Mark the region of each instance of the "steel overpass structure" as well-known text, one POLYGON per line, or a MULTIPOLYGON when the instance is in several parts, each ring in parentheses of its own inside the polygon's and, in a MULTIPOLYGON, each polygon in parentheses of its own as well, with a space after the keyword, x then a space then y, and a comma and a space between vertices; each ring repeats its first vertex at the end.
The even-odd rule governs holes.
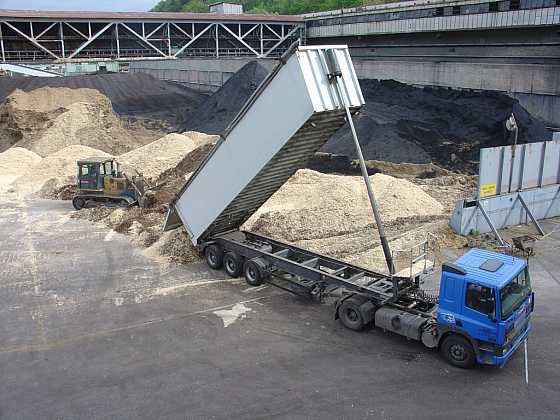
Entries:
POLYGON ((244 56, 256 58, 278 57, 295 40, 303 36, 304 26, 303 20, 300 16, 226 15, 207 13, 116 12, 67 12, 0 10, 0 59, 4 62, 72 62, 106 60, 124 60, 177 59, 191 57, 213 57, 244 56))

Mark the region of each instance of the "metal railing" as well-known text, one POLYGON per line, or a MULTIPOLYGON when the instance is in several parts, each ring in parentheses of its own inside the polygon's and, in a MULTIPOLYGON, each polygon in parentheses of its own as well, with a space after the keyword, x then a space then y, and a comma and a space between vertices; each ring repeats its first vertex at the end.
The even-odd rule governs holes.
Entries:
POLYGON ((417 276, 416 271, 421 268, 420 272, 423 274, 427 274, 433 271, 436 258, 436 252, 439 248, 438 240, 436 236, 428 232, 427 231, 425 240, 415 244, 406 249, 392 249, 392 256, 397 272, 402 272, 406 269, 410 278, 417 276))

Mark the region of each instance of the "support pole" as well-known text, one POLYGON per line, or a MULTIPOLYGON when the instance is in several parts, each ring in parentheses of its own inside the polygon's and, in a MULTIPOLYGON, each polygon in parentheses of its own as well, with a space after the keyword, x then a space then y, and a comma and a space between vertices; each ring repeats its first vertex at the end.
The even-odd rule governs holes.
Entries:
POLYGON ((517 143, 518 133, 518 128, 513 112, 506 122, 506 128, 509 132, 513 132, 514 138, 514 142, 512 148, 512 153, 511 157, 510 168, 508 188, 508 193, 512 193, 511 192, 513 177, 513 168, 515 161, 515 155, 517 143))
POLYGON ((170 29, 170 25, 171 24, 167 23, 167 34, 168 52, 168 56, 170 59, 171 55, 171 42, 170 29))
POLYGON ((263 26, 261 22, 260 27, 260 54, 262 57, 264 52, 263 37, 263 26))
POLYGON ((119 31, 118 29, 119 23, 116 23, 115 26, 116 45, 117 51, 117 59, 121 58, 120 57, 120 48, 119 31))
POLYGON ((219 34, 219 25, 217 24, 215 24, 215 43, 216 53, 216 57, 219 57, 219 42, 218 38, 219 34))
POLYGON ((529 216, 535 226, 540 234, 540 235, 544 236, 545 234, 544 230, 542 228, 532 213, 524 200, 521 195, 522 194, 518 194, 518 198, 523 206, 526 212, 529 216))
POLYGON ((65 58, 65 48, 64 39, 63 24, 64 23, 60 22, 59 33, 60 31, 60 40, 61 46, 62 58, 65 58))
POLYGON ((0 46, 2 58, 2 61, 5 62, 5 52, 3 36, 2 31, 2 24, 0 21, 0 46))
POLYGON ((505 243, 486 212, 482 205, 480 201, 477 201, 477 207, 481 212, 487 223, 491 229, 496 238, 499 242, 501 246, 505 246, 505 243))
MULTIPOLYGON (((349 108, 349 104, 340 83, 342 76, 334 51, 331 56, 327 56, 327 67, 329 70, 329 77, 335 85, 344 107, 346 114, 348 123, 350 127, 359 161, 362 174, 366 187, 368 196, 378 230, 379 236, 389 272, 392 276, 395 272, 395 269, 391 251, 384 231, 384 227, 372 186, 369 177, 361 148, 353 122, 352 116, 349 108)), ((393 286, 395 297, 397 292, 395 282, 393 286)))
POLYGON ((527 386, 529 383, 528 364, 528 353, 527 342, 527 338, 525 338, 524 343, 524 355, 525 375, 525 379, 527 386))

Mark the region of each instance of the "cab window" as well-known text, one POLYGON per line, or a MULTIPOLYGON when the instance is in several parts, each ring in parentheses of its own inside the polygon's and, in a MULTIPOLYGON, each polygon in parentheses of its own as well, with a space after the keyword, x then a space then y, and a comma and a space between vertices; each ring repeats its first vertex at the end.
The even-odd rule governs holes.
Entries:
POLYGON ((80 167, 81 172, 81 176, 84 176, 89 174, 89 167, 88 165, 84 165, 80 167))
POLYGON ((466 303, 465 301, 466 306, 472 309, 487 315, 493 315, 495 311, 495 301, 493 289, 476 284, 472 283, 467 283, 466 303))

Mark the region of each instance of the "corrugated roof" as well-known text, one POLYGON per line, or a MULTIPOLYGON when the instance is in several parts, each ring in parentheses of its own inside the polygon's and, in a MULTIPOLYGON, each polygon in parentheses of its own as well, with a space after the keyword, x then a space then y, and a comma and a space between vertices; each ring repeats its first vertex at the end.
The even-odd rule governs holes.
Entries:
POLYGON ((0 18, 27 19, 53 19, 102 20, 149 20, 166 21, 164 20, 189 21, 197 20, 204 21, 230 21, 269 22, 286 22, 303 23, 303 17, 294 15, 268 15, 236 14, 196 13, 162 12, 105 12, 83 11, 52 11, 30 10, 18 10, 0 9, 0 18))

